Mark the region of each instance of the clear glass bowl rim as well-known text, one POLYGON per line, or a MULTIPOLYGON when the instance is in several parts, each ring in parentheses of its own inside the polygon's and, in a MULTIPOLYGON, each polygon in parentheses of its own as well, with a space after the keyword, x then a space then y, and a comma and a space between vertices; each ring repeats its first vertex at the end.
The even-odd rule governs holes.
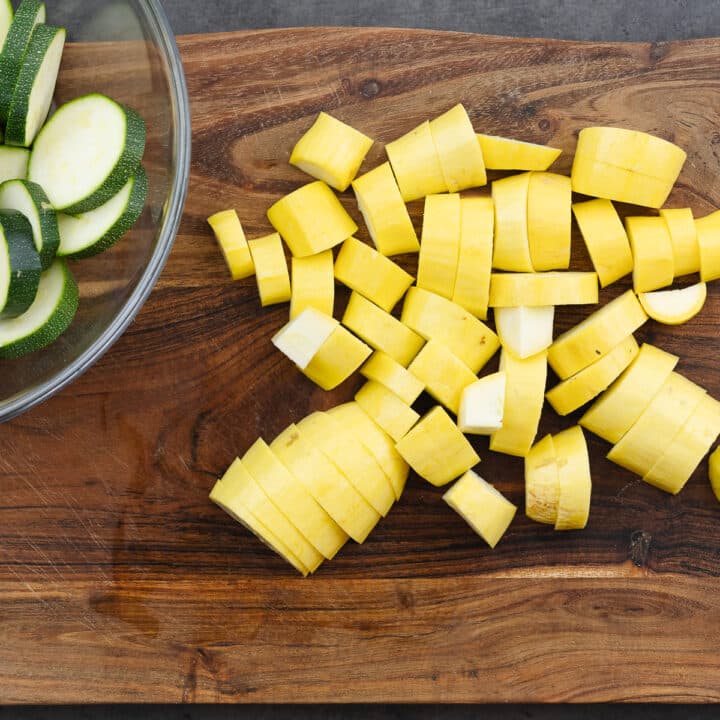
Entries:
POLYGON ((31 390, 0 404, 0 423, 7 421, 49 398, 76 379, 97 361, 120 337, 135 317, 147 299, 164 267, 172 247, 181 220, 188 188, 191 148, 191 124, 187 89, 184 72, 174 35, 160 0, 144 0, 149 20, 153 27, 154 37, 169 66, 169 87, 171 99, 174 134, 172 151, 175 162, 175 171, 171 183, 165 216, 158 241, 148 264, 132 293, 113 320, 87 349, 62 371, 31 390))

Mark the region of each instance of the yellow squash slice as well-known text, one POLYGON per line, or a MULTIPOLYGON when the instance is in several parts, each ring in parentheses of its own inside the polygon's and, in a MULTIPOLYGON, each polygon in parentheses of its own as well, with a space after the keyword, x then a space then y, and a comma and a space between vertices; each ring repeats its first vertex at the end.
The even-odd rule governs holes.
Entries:
POLYGON ((306 367, 301 369, 308 378, 325 390, 332 390, 350 377, 362 365, 372 352, 371 348, 356 337, 343 326, 337 325, 306 367))
POLYGON ((525 510, 527 517, 537 522, 546 524, 555 525, 558 515, 558 508, 560 496, 560 483, 558 467, 553 437, 548 434, 531 448, 525 458, 525 510))
POLYGON ((571 236, 572 206, 570 177, 549 172, 532 172, 529 179, 527 216, 528 228, 528 241, 532 266, 535 271, 561 270, 569 268, 571 253, 571 236))
POLYGON ((207 220, 213 231, 220 247, 233 280, 243 279, 254 274, 255 268, 247 241, 236 211, 231 209, 214 214, 207 220))
POLYGON ((659 212, 666 224, 670 237, 673 251, 674 267, 676 277, 699 272, 700 268, 700 259, 697 232, 692 210, 687 208, 679 209, 661 209, 659 212))
POLYGON ((302 258, 291 257, 291 271, 292 277, 290 307, 290 319, 296 317, 309 307, 313 308, 329 316, 333 316, 335 290, 333 266, 333 255, 331 250, 327 250, 320 253, 302 258))
POLYGON ((539 171, 546 171, 560 155, 562 149, 496 136, 478 134, 477 136, 483 155, 484 162, 487 169, 496 170, 539 171))
POLYGON ((700 259, 700 276, 702 281, 706 282, 720 278, 720 210, 696 220, 696 228, 700 259))
POLYGON ((492 195, 495 213, 495 232, 492 267, 496 269, 517 272, 532 272, 534 268, 531 260, 528 235, 528 197, 530 173, 525 173, 493 181, 492 186, 492 195))
POLYGON ((359 407, 367 414, 370 419, 396 442, 402 438, 416 423, 420 417, 411 407, 382 385, 373 381, 369 381, 362 386, 355 396, 355 400, 359 407))
POLYGON ((633 286, 636 293, 647 292, 670 285, 674 277, 674 270, 673 249, 666 223, 661 217, 626 217, 625 224, 634 259, 633 276, 633 286))
POLYGON ((709 477, 710 483, 716 498, 720 503, 720 447, 711 454, 709 461, 709 477))
POLYGON ((418 264, 417 286, 440 295, 449 299, 453 297, 458 264, 461 234, 461 203, 459 194, 429 195, 425 200, 421 243, 418 264))
POLYGON ((639 299, 646 313, 653 319, 661 323, 671 325, 678 325, 687 322, 698 314, 704 306, 707 296, 707 285, 702 282, 682 289, 657 291, 639 294, 639 299))
POLYGON ((587 524, 590 508, 592 485, 588 451, 583 431, 578 425, 553 436, 553 440, 557 461, 559 484, 558 508, 555 529, 562 530, 583 529, 587 524))
POLYGON ((377 350, 360 370, 361 374, 369 380, 377 381, 391 391, 407 404, 411 406, 425 389, 422 382, 405 368, 394 360, 387 354, 377 350))
POLYGON ((491 277, 489 307, 533 307, 567 305, 598 304, 599 295, 597 274, 593 272, 547 272, 543 273, 493 273, 491 277))
POLYGON ((291 297, 291 291, 289 273, 280 235, 276 233, 264 237, 248 241, 255 269, 255 274, 262 307, 289 301, 291 297))

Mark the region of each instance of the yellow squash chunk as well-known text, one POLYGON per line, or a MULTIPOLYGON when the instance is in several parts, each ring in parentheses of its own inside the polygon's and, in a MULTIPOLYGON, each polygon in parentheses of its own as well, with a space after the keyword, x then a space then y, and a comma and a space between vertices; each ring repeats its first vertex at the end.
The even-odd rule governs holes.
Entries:
POLYGON ((493 273, 491 277, 489 307, 536 307, 583 304, 598 304, 599 295, 597 274, 593 272, 548 272, 544 273, 493 273))
POLYGON ((247 241, 236 211, 232 209, 214 214, 207 220, 213 231, 222 251, 233 280, 243 279, 254 274, 255 268, 247 241))
POLYGON ((360 370, 361 374, 369 380, 376 381, 391 391, 407 404, 411 406, 425 389, 421 381, 387 354, 377 350, 360 370))
POLYGON ((343 318, 343 323, 373 348, 384 352, 401 365, 407 366, 417 354, 424 343, 423 338, 393 316, 376 306, 357 292, 353 292, 351 296, 343 318))
POLYGON ((427 340, 435 340, 447 346, 449 350, 464 362, 473 373, 478 373, 500 347, 498 336, 482 322, 459 305, 438 295, 416 287, 411 287, 406 295, 401 318, 403 323, 427 340))
POLYGON ((547 375, 547 353, 543 352, 522 361, 503 348, 500 361, 500 371, 506 372, 506 389, 502 428, 490 436, 490 450, 516 456, 525 457, 535 441, 542 411, 547 375))
POLYGON ((471 122, 463 105, 459 104, 430 122, 430 129, 438 155, 444 179, 449 192, 453 193, 466 189, 483 186, 487 181, 482 152, 471 122))
POLYGON ((341 192, 346 190, 355 176, 373 143, 372 139, 357 130, 322 111, 312 126, 300 139, 293 149, 289 163, 341 192))
POLYGON ((650 484, 672 494, 680 492, 708 452, 720 434, 720 403, 707 394, 682 428, 672 440, 661 457, 646 474, 643 479, 650 484))
POLYGON ((285 241, 294 256, 302 257, 319 253, 343 242, 359 229, 329 186, 320 180, 305 185, 285 196, 271 206, 267 213, 268 219, 285 241))
POLYGON ((674 277, 674 270, 673 249, 666 223, 661 217, 626 217, 625 222, 634 260, 633 275, 633 286, 636 293, 646 292, 670 285, 674 277))
POLYGON ((382 385, 373 381, 369 381, 362 386, 355 396, 355 400, 358 405, 370 418, 377 425, 396 442, 402 438, 416 423, 419 419, 420 415, 394 394, 382 385))
POLYGON ((371 237, 378 251, 384 255, 389 256, 405 253, 419 252, 419 244, 415 230, 389 163, 387 162, 357 178, 352 184, 360 210, 363 216, 371 237))
POLYGON ((292 424, 269 445, 271 449, 345 533, 359 543, 364 541, 380 519, 380 515, 367 501, 323 452, 317 448, 292 424))
POLYGON ((481 460, 468 441, 445 411, 437 405, 425 415, 396 445, 396 449, 417 474, 435 486, 442 486, 463 474, 481 460))
POLYGON ((572 216, 571 183, 569 177, 553 173, 543 172, 533 172, 530 176, 528 192, 528 203, 527 214, 529 247, 532 266, 535 271, 543 271, 568 268, 570 264, 571 248, 571 224, 572 216))
POLYGON ((494 211, 492 199, 487 197, 469 197, 461 199, 461 222, 460 243, 457 270, 452 300, 477 317, 485 320, 487 316, 492 259, 494 226, 494 211))
POLYGON ((347 540, 347 536, 299 481, 277 457, 262 439, 258 439, 248 450, 242 458, 242 465, 268 496, 275 505, 315 548, 327 559, 332 559, 347 540))
POLYGON ((698 406, 705 394, 705 390, 673 371, 663 386, 627 433, 615 444, 607 456, 609 460, 642 477, 651 470, 656 461, 663 455, 669 442, 680 430, 698 406))
POLYGON ((720 502, 720 447, 711 454, 709 461, 709 479, 714 493, 717 500, 720 502))
POLYGON ((687 208, 679 209, 660 209, 659 213, 666 223, 672 244, 675 274, 676 277, 699 272, 700 268, 700 259, 696 228, 692 210, 687 208))
POLYGON ((424 384, 427 391, 432 397, 456 415, 459 411, 463 390, 477 380, 476 375, 470 371, 468 367, 444 345, 437 341, 429 340, 407 369, 424 384))
POLYGON ((638 297, 644 309, 649 317, 661 323, 671 325, 677 325, 685 323, 694 317, 703 309, 707 296, 707 285, 702 282, 681 289, 657 291, 646 293, 640 293, 638 297))
POLYGON ((338 321, 332 317, 313 308, 307 308, 296 317, 289 321, 271 340, 273 344, 278 349, 302 370, 304 371, 339 325, 338 321))
POLYGON ((555 530, 582 529, 586 526, 589 516, 592 486, 591 475, 587 446, 582 429, 578 425, 553 436, 553 440, 557 461, 559 484, 558 512, 555 524, 555 530))
POLYGON ((313 572, 323 560, 322 556, 312 547, 272 503, 259 486, 242 466, 240 460, 236 459, 224 475, 215 485, 210 494, 210 499, 306 577, 311 570, 300 560, 299 555, 306 555, 313 558, 313 572), (272 525, 276 531, 271 530, 268 525, 272 525), (290 548, 295 547, 297 554, 290 548))
POLYGON ((422 198, 428 195, 447 192, 448 188, 442 170, 440 161, 430 127, 430 123, 426 121, 410 132, 398 139, 386 145, 386 151, 404 202, 408 202, 422 198))
POLYGON ((495 231, 492 266, 496 269, 517 272, 532 272, 534 268, 531 260, 528 235, 528 197, 530 174, 525 173, 493 181, 492 186, 492 195, 495 213, 495 231))
POLYGON ((396 500, 400 499, 406 483, 409 472, 409 467, 402 457, 396 452, 394 442, 362 409, 356 402, 349 402, 328 410, 328 414, 344 425, 356 436, 373 456, 388 477, 393 488, 396 500))
POLYGON ((498 372, 483 377, 465 387, 462 393, 458 415, 458 426, 462 432, 467 434, 490 435, 502 428, 506 390, 506 373, 498 372))
POLYGON ((443 496, 444 501, 453 508, 491 548, 495 547, 507 530, 516 514, 517 508, 503 496, 500 492, 470 469, 443 496))
POLYGON ((291 297, 290 281, 287 264, 282 245, 281 237, 277 232, 265 237, 249 241, 249 245, 255 267, 255 273, 262 307, 270 305, 289 301, 291 297))
POLYGON ((477 138, 482 151, 486 169, 497 170, 538 171, 545 171, 561 154, 561 149, 546 146, 503 137, 478 134, 477 138))
POLYGON ((394 503, 395 498, 392 486, 388 478, 373 456, 357 439, 350 428, 346 428, 333 417, 321 412, 315 412, 297 423, 297 428, 304 437, 327 456, 381 516, 385 517, 394 503))
POLYGON ((528 358, 548 348, 553 343, 553 335, 555 310, 554 306, 521 306, 519 307, 495 308, 494 314, 496 329, 502 346, 506 348, 520 359, 528 358))
POLYGON ((629 290, 592 314, 576 326, 557 338, 548 351, 548 362, 560 379, 566 379, 598 360, 606 354, 645 323, 649 319, 632 290, 629 290))
POLYGON ((429 195, 425 199, 422 235, 418 264, 417 286, 440 295, 449 299, 453 297, 458 264, 461 234, 461 203, 459 194, 429 195))
POLYGON ((634 424, 667 380, 679 361, 678 357, 649 344, 643 344, 638 354, 630 365, 618 379, 593 405, 579 421, 580 425, 602 438, 613 444, 617 443, 634 424))
POLYGON ((564 416, 576 410, 597 396, 609 387, 630 364, 640 351, 634 336, 630 335, 607 354, 595 362, 557 385, 546 393, 546 399, 559 415, 564 416))
POLYGON ((557 519, 560 494, 560 481, 557 460, 553 438, 548 434, 531 448, 525 458, 525 510, 527 517, 537 522, 554 525, 557 519))
POLYGON ((324 560, 322 555, 304 536, 290 520, 276 506, 257 480, 252 475, 239 458, 231 467, 230 471, 223 478, 223 484, 229 491, 236 492, 236 502, 246 508, 286 546, 312 574, 324 560), (247 481, 248 476, 252 482, 247 481))
POLYGON ((700 276, 702 281, 706 282, 720 278, 720 210, 696 220, 697 239, 700 259, 700 276))
POLYGON ((389 313, 413 282, 413 277, 391 260, 363 242, 351 237, 343 244, 335 263, 335 278, 347 286, 365 297, 389 313))
POLYGON ((597 199, 573 204, 572 209, 602 287, 606 287, 633 271, 633 257, 627 234, 618 214, 611 201, 606 199, 597 199))
POLYGON ((302 371, 311 380, 325 390, 332 390, 353 374, 365 361, 373 350, 340 324, 332 332, 306 367, 302 371))
POLYGON ((320 253, 302 258, 292 257, 291 262, 292 281, 291 285, 290 318, 293 319, 309 307, 313 308, 329 316, 333 316, 335 287, 334 283, 333 258, 331 249, 320 253))

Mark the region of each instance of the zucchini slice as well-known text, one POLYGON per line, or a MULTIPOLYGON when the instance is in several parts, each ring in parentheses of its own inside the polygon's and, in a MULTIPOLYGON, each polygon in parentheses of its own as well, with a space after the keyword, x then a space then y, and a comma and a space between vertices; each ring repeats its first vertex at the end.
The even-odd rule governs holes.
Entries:
POLYGON ((10 211, 0 211, 0 319, 13 318, 23 314, 32 304, 37 294, 41 269, 39 256, 33 242, 31 225, 21 213, 10 211))
POLYGON ((93 256, 109 248, 131 228, 140 216, 144 207, 148 189, 147 177, 143 168, 140 164, 135 173, 117 195, 95 210, 79 215, 57 214, 60 239, 60 244, 57 255, 76 259, 93 256))
POLYGON ((2 52, 7 34, 13 19, 13 9, 10 0, 0 0, 0 52, 2 52))
POLYGON ((17 179, 6 182, 0 185, 0 209, 13 210, 21 213, 29 222, 32 229, 32 234, 35 247, 40 257, 41 266, 43 271, 49 268, 56 255, 60 240, 57 217, 51 206, 47 197, 42 188, 36 184, 26 180, 17 179))
POLYGON ((77 285, 65 262, 58 258, 41 277, 35 301, 23 315, 9 320, 0 320, 0 358, 16 358, 47 346, 55 340, 69 327, 77 311, 79 296, 77 285))
POLYGON ((52 102, 66 37, 66 29, 43 25, 39 25, 35 28, 14 89, 12 101, 8 112, 5 136, 5 144, 26 147, 31 145, 46 119, 52 102))
POLYGON ((12 100, 14 89, 22 68, 23 62, 31 37, 36 26, 45 22, 46 16, 44 3, 37 0, 22 0, 16 11, 12 22, 8 31, 0 61, 0 122, 5 123, 12 100))
POLYGON ((24 148, 10 147, 0 145, 0 183, 14 179, 23 179, 27 177, 27 173, 30 151, 24 148))
POLYGON ((138 114, 101 94, 92 94, 74 100, 60 107, 51 117, 37 136, 29 161, 28 178, 42 186, 55 209, 66 214, 86 213, 99 207, 119 193, 139 166, 144 150, 146 133, 144 121, 138 114))

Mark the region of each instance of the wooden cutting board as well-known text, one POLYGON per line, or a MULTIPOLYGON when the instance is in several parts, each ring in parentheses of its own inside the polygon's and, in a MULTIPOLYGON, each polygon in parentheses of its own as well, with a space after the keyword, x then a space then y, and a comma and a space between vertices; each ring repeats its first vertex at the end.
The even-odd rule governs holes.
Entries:
MULTIPOLYGON (((413 477, 403 498, 364 546, 350 544, 311 579, 303 580, 206 499, 216 476, 260 434, 269 439, 294 420, 352 397, 357 378, 327 395, 308 382, 270 345, 270 337, 286 320, 287 306, 261 311, 252 279, 232 284, 203 218, 227 206, 236 206, 251 237, 270 231, 264 212, 271 202, 307 179, 285 163, 292 145, 320 110, 327 110, 379 140, 365 166, 382 160, 382 144, 461 100, 478 130, 562 146, 558 171, 569 172, 577 131, 588 124, 617 124, 657 133, 686 147, 690 156, 670 203, 704 214, 720 203, 720 45, 716 40, 658 44, 587 44, 400 30, 304 29, 179 38, 190 91, 194 130, 193 162, 188 204, 174 251, 154 293, 133 326, 100 363, 58 396, 0 429, 0 703, 156 702, 295 702, 720 701, 720 513, 701 467, 680 497, 666 496, 604 460, 608 445, 590 437, 594 484, 591 520, 585 532, 559 534, 519 516, 496 550, 490 551, 441 500, 441 492, 413 477)), ((678 330, 648 324, 637 336, 683 356, 679 370, 720 397, 718 322, 720 287, 714 286, 703 314, 678 330)), ((523 502, 523 462, 487 452, 487 441, 478 441, 483 474, 519 505, 523 502)), ((559 310, 557 330, 564 330, 589 311, 559 310)), ((575 237, 574 267, 588 269, 588 259, 575 237)), ((542 431, 569 426, 546 410, 542 431)), ((351 195, 343 202, 358 217, 351 195)), ((627 284, 602 294, 612 298, 627 284)))

